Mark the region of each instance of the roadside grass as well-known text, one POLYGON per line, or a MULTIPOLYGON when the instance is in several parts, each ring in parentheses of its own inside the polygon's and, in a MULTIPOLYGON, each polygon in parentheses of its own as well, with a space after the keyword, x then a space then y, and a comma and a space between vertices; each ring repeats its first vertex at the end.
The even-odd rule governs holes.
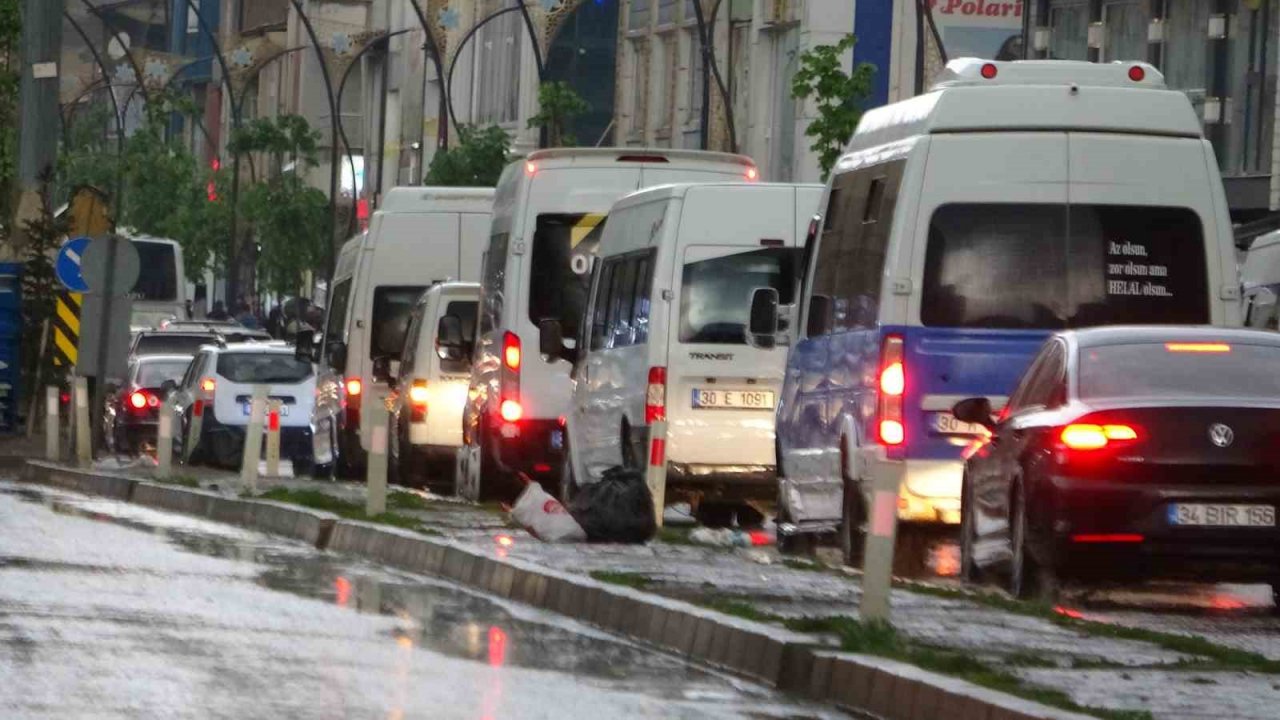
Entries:
POLYGON ((599 570, 589 572, 590 577, 598 581, 636 589, 644 589, 653 583, 653 579, 646 575, 638 573, 599 570))
POLYGON ((656 539, 667 544, 680 545, 694 545, 689 535, 692 531, 692 527, 669 527, 665 526, 658 529, 656 539))
POLYGON ((252 499, 261 499, 288 503, 333 513, 347 519, 372 522, 412 530, 425 535, 440 535, 438 531, 423 526, 419 520, 390 511, 371 516, 367 514, 362 506, 353 502, 334 497, 317 490, 276 487, 258 495, 248 496, 252 499))

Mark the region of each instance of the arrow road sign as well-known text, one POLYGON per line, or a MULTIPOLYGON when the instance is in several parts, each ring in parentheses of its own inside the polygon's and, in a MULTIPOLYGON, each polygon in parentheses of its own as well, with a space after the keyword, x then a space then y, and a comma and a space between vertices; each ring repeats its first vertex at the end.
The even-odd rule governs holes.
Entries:
POLYGON ((84 293, 89 289, 83 277, 81 266, 81 258, 90 241, 89 237, 82 236, 67 240, 62 246, 57 256, 55 264, 55 271, 58 278, 66 288, 74 292, 84 293))

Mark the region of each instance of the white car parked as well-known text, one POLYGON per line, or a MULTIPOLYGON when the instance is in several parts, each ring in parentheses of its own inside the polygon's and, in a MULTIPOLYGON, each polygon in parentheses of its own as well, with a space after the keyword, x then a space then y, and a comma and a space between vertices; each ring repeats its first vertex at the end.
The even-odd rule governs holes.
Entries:
POLYGON ((267 385, 269 399, 280 401, 281 457, 291 459, 296 468, 312 464, 312 443, 309 423, 314 396, 315 378, 311 363, 295 359, 293 348, 279 342, 267 343, 245 343, 201 347, 172 397, 175 456, 180 458, 197 402, 202 406, 201 433, 191 453, 191 462, 202 461, 225 467, 237 467, 241 464, 246 428, 250 420, 251 400, 256 385, 267 385))
POLYGON ((573 394, 566 420, 569 452, 561 486, 566 501, 578 485, 598 481, 607 468, 626 462, 653 465, 666 474, 667 497, 690 500, 701 513, 723 503, 775 500, 776 494, 774 459, 774 410, 783 379, 785 349, 748 346, 745 333, 751 296, 756 288, 774 288, 783 304, 792 303, 803 241, 823 188, 818 185, 718 183, 666 185, 634 193, 615 203, 599 246, 585 318, 573 350, 563 347, 557 321, 543 321, 541 352, 554 357, 573 357, 573 394), (659 420, 666 422, 666 433, 649 431, 659 420))

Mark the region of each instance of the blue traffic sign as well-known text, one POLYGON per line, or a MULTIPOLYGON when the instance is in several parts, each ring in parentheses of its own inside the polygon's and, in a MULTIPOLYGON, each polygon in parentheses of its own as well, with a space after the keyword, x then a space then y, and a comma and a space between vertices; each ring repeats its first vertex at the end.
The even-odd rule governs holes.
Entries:
POLYGON ((55 271, 58 278, 66 288, 74 292, 84 293, 89 290, 83 276, 81 265, 81 258, 91 241, 89 237, 81 236, 69 240, 63 243, 57 257, 55 264, 55 271))

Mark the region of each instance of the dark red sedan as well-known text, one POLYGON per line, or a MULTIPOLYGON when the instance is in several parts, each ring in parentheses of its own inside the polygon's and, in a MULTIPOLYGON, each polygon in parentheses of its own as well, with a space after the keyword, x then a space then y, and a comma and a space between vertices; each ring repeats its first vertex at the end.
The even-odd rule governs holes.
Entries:
POLYGON ((962 489, 961 575, 972 582, 991 572, 1006 572, 1012 594, 1051 600, 1063 579, 1080 582, 1152 578, 1269 582, 1280 601, 1280 534, 1275 513, 1280 502, 1280 334, 1199 327, 1100 327, 1056 334, 1046 342, 996 419, 987 398, 965 399, 953 408, 957 419, 987 426, 991 433, 969 447, 962 489))

